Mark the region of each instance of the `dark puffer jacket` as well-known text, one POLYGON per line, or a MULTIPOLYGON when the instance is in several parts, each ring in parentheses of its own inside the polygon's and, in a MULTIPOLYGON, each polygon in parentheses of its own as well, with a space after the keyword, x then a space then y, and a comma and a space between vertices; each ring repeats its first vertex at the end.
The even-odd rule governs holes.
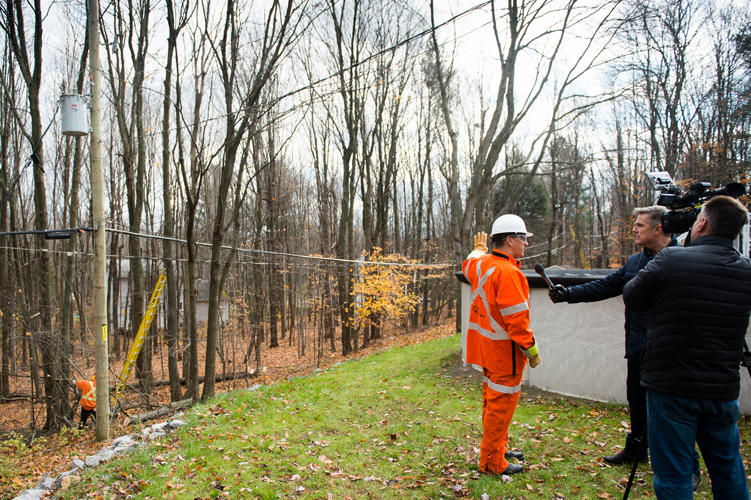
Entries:
POLYGON ((642 386, 648 389, 688 398, 728 400, 738 399, 740 387, 739 367, 751 309, 751 260, 743 257, 734 249, 730 239, 712 235, 697 238, 688 248, 679 247, 662 250, 624 289, 624 301, 627 307, 636 310, 652 309, 652 314, 645 343, 642 370, 642 386))
MULTIPOLYGON (((628 258, 625 264, 616 271, 605 278, 567 288, 570 294, 570 303, 598 301, 621 295, 626 284, 642 269, 652 260, 655 254, 652 250, 644 248, 644 250, 628 258)), ((642 350, 650 316, 650 310, 636 311, 626 307, 625 312, 625 358, 632 359, 640 359, 642 355, 642 350)), ((677 245, 676 239, 672 237, 668 247, 677 245)))

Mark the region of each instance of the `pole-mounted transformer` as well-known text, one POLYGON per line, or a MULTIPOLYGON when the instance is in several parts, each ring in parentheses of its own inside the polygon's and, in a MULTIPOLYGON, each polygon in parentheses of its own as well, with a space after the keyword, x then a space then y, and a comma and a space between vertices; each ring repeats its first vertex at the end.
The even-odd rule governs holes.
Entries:
POLYGON ((83 96, 78 94, 65 94, 60 96, 61 120, 61 131, 63 135, 76 137, 88 135, 90 131, 88 116, 89 105, 83 96))

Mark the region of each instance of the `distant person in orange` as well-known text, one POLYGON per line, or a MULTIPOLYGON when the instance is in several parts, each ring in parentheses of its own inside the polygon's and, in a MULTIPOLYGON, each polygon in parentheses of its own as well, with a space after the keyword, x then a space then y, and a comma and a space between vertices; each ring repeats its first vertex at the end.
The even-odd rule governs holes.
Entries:
POLYGON ((82 408, 81 415, 81 421, 79 427, 80 428, 86 427, 89 416, 92 416, 94 421, 96 418, 96 377, 92 375, 92 380, 78 380, 74 381, 76 387, 82 391, 82 395, 80 402, 82 408))

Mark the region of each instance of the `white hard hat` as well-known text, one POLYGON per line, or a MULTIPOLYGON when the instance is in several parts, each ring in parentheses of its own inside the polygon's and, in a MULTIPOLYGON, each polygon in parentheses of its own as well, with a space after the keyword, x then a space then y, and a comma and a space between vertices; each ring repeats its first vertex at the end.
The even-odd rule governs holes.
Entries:
POLYGON ((522 218, 516 215, 510 214, 505 214, 496 219, 492 227, 491 236, 499 234, 511 233, 514 234, 524 234, 527 236, 532 236, 532 233, 527 232, 525 224, 522 218))

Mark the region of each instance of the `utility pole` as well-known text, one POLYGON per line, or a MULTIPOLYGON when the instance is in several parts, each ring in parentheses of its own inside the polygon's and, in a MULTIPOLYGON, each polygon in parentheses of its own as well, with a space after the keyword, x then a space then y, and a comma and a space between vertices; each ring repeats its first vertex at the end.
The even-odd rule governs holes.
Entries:
POLYGON ((94 228, 94 305, 95 369, 97 382, 96 401, 96 439, 100 442, 109 438, 109 422, 110 416, 108 371, 109 373, 108 353, 106 291, 106 239, 105 235, 103 159, 101 137, 101 108, 99 42, 99 9, 98 0, 88 0, 88 12, 87 27, 90 44, 89 53, 89 60, 91 103, 90 117, 91 121, 90 148, 92 195, 92 212, 94 228))

